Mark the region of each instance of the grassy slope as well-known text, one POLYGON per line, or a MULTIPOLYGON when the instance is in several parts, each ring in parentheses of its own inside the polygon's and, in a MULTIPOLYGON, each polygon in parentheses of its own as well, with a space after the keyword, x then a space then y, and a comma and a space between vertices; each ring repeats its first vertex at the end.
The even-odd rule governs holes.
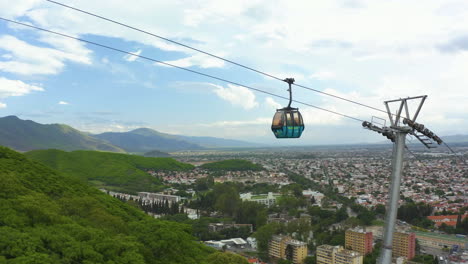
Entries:
POLYGON ((40 162, 57 170, 65 173, 88 181, 98 187, 103 187, 114 190, 127 192, 150 191, 156 191, 161 187, 161 183, 157 178, 153 177, 146 172, 148 170, 188 170, 194 167, 188 164, 182 163, 170 158, 154 158, 123 154, 91 151, 80 151, 66 152, 58 150, 37 150, 26 153, 29 158, 40 162))
POLYGON ((0 263, 86 263, 152 263, 156 264, 195 263, 206 263, 207 256, 213 251, 194 241, 187 226, 153 219, 136 209, 85 184, 79 179, 59 173, 39 163, 29 160, 23 155, 0 146, 0 263))
POLYGON ((253 171, 259 170, 263 170, 263 167, 257 164, 255 164, 249 161, 238 159, 229 159, 231 160, 226 160, 222 161, 203 164, 201 167, 208 170, 218 171, 222 170, 229 171, 238 171, 255 170, 253 171))

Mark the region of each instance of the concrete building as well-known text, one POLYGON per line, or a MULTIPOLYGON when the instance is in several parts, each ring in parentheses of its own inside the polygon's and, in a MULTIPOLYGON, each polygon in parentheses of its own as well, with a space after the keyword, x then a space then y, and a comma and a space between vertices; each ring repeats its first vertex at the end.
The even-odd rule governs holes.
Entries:
POLYGON ((362 255, 366 255, 372 252, 373 240, 373 233, 371 232, 366 232, 365 230, 356 228, 357 229, 351 229, 346 231, 345 236, 345 248, 348 249, 356 251, 362 254, 362 255))
POLYGON ((309 190, 303 190, 302 192, 303 196, 307 198, 312 199, 312 197, 313 197, 316 203, 316 204, 321 205, 322 200, 325 196, 322 193, 308 189, 309 190))
POLYGON ((256 238, 250 237, 249 236, 246 240, 249 245, 251 248, 256 250, 257 248, 257 242, 256 238))
POLYGON ((240 194, 240 196, 241 200, 246 201, 251 201, 259 203, 267 206, 268 208, 276 203, 276 199, 282 195, 278 194, 277 194, 270 192, 267 194, 252 195, 252 193, 244 193, 240 194))
POLYGON ((285 253, 286 241, 291 239, 290 237, 286 236, 284 236, 274 235, 270 241, 269 242, 269 256, 280 259, 284 259, 285 257, 285 253))
POLYGON ((393 257, 398 257, 402 256, 408 258, 406 259, 411 260, 415 255, 416 237, 415 233, 398 232, 394 232, 393 242, 392 249, 392 253, 393 257))
POLYGON ((317 247, 317 264, 362 264, 363 262, 364 256, 360 253, 356 251, 350 250, 345 249, 341 246, 322 245, 317 247))
POLYGON ((335 260, 334 264, 363 264, 363 255, 360 253, 356 251, 343 249, 335 254, 335 260))
MULTIPOLYGON (((447 224, 446 225, 455 227, 457 222, 458 216, 459 215, 442 215, 438 216, 427 216, 428 219, 432 221, 439 227, 443 224, 447 224)), ((468 214, 463 214, 465 215, 461 215, 461 221, 463 221, 467 216, 468 218, 468 214)))
POLYGON ((290 240, 286 242, 285 255, 286 259, 291 261, 295 264, 300 264, 304 263, 304 260, 307 256, 307 244, 301 241, 295 240, 290 240))
POLYGON ((180 196, 164 194, 162 193, 158 193, 142 192, 138 192, 138 197, 144 201, 152 201, 150 202, 159 201, 167 201, 170 203, 179 202, 181 201, 181 197, 180 196))
POLYGON ((243 228, 248 228, 248 229, 252 234, 253 230, 253 225, 251 224, 240 224, 222 223, 209 223, 208 226, 209 231, 212 232, 218 232, 225 229, 232 228, 238 228, 236 229, 243 228))
POLYGON ((317 247, 317 251, 316 256, 317 264, 334 264, 335 262, 335 254, 344 248, 340 246, 322 245, 317 247))
POLYGON ((307 256, 307 244, 301 241, 295 240, 288 236, 275 235, 269 243, 269 256, 274 258, 281 259, 291 260, 295 264, 300 264, 304 263, 304 260, 307 256))

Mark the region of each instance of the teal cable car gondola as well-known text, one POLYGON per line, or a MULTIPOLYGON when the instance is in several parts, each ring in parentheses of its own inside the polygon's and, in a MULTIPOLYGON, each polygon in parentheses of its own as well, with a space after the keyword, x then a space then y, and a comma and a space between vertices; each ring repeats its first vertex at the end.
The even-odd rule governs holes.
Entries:
POLYGON ((289 89, 288 89, 290 97, 288 106, 284 108, 277 110, 273 118, 272 124, 271 128, 276 138, 299 138, 304 130, 304 124, 302 116, 297 108, 291 108, 292 96, 292 91, 291 86, 294 82, 294 78, 288 78, 283 80, 289 84, 289 89))

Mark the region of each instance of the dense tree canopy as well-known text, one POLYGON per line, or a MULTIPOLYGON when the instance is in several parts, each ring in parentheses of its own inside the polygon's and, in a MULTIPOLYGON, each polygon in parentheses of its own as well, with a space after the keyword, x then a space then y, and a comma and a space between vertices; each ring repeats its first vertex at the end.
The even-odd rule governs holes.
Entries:
MULTIPOLYGON (((0 146, 0 257, 0 263, 82 263, 86 264, 97 263, 139 263, 172 264, 180 263, 207 264, 212 262, 214 250, 196 242, 192 235, 190 226, 173 222, 155 220, 139 210, 88 185, 78 178, 62 174, 36 162, 30 161, 23 155, 0 146)), ((229 263, 243 263, 241 262, 225 262, 229 263)))
POLYGON ((154 158, 123 154, 92 151, 78 151, 68 152, 57 150, 39 150, 26 153, 26 157, 42 163, 61 172, 86 180, 97 187, 129 193, 134 193, 140 191, 157 191, 162 188, 162 184, 160 180, 148 174, 147 170, 188 170, 193 168, 193 165, 182 163, 170 158, 154 158))

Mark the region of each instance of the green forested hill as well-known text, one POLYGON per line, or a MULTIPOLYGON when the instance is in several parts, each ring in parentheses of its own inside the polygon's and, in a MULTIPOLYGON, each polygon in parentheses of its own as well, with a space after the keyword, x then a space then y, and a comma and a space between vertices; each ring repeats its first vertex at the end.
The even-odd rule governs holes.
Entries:
POLYGON ((29 120, 22 120, 15 116, 0 117, 0 145, 9 147, 19 151, 27 151, 37 149, 46 149, 55 148, 69 151, 82 149, 118 152, 126 152, 122 149, 112 145, 102 140, 92 137, 69 126, 60 124, 43 125, 29 120))
POLYGON ((192 165, 179 162, 171 158, 154 158, 115 153, 91 151, 79 151, 67 152, 59 150, 37 150, 26 153, 26 156, 33 160, 38 161, 50 167, 59 171, 88 181, 95 186, 113 190, 134 193, 140 191, 158 191, 161 187, 161 182, 156 178, 148 174, 146 170, 188 170, 193 168, 192 165))
POLYGON ((199 167, 209 170, 218 171, 222 170, 229 171, 241 171, 252 170, 254 171, 259 170, 263 170, 263 167, 259 165, 246 160, 236 159, 228 159, 230 160, 226 160, 217 162, 213 162, 204 164, 199 167))
POLYGON ((166 264, 211 264, 210 257, 213 251, 193 240, 188 226, 154 219, 134 208, 85 184, 79 179, 55 171, 39 163, 29 160, 23 155, 0 146, 0 263, 14 264, 45 264, 54 263, 73 264, 78 263, 89 264, 93 263, 120 264, 143 263, 166 264))

